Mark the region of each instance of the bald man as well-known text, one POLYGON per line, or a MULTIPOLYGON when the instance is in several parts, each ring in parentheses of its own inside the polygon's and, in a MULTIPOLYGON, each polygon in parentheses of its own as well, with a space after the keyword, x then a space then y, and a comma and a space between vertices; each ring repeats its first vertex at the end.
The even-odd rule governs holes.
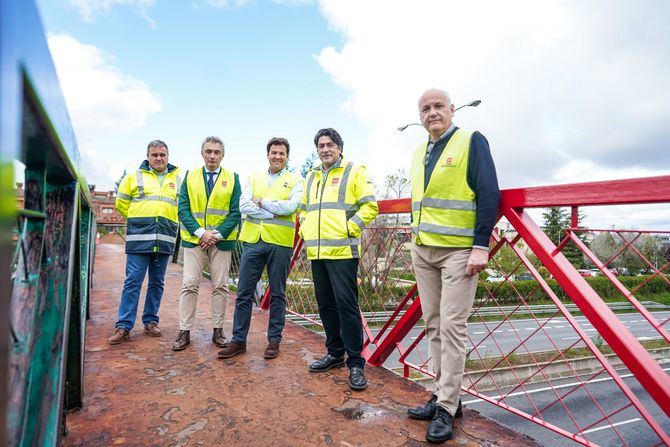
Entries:
POLYGON ((408 410, 409 418, 431 420, 426 435, 427 440, 434 443, 444 442, 453 436, 453 419, 462 416, 460 391, 466 355, 467 321, 474 299, 478 275, 487 265, 489 241, 496 218, 500 197, 495 168, 487 140, 479 132, 460 129, 452 121, 455 110, 447 92, 433 88, 423 94, 418 103, 421 122, 430 137, 415 150, 411 165, 412 228, 415 238, 412 248, 412 258, 436 380, 436 392, 426 404, 408 410))

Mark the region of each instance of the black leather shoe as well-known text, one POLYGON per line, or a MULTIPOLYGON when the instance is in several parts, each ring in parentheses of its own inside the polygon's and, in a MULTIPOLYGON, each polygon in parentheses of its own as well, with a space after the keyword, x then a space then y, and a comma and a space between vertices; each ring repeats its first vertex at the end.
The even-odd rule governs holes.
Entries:
MULTIPOLYGON (((407 413, 410 418, 420 420, 432 420, 435 414, 437 397, 436 395, 433 395, 429 401, 425 405, 412 408, 408 409, 407 413)), ((461 401, 459 398, 458 406, 456 411, 455 418, 462 418, 462 406, 461 401)))
POLYGON ((190 331, 180 330, 177 339, 173 342, 172 346, 172 350, 176 351, 180 351, 185 349, 190 343, 190 331))
POLYGON ((364 390, 368 387, 367 381, 364 374, 363 368, 357 367, 352 367, 350 370, 349 381, 349 385, 350 389, 358 391, 364 390))
POLYGON ((344 357, 335 357, 327 353, 325 356, 309 365, 309 372, 324 372, 329 370, 335 367, 343 367, 345 364, 344 357))
POLYGON ((426 440, 432 443, 442 443, 452 438, 453 436, 453 421, 454 419, 448 411, 438 405, 436 408, 435 415, 428 427, 426 436, 426 440))
POLYGON ((217 347, 221 348, 225 348, 227 345, 227 340, 224 333, 222 328, 214 328, 213 330, 212 341, 217 347))

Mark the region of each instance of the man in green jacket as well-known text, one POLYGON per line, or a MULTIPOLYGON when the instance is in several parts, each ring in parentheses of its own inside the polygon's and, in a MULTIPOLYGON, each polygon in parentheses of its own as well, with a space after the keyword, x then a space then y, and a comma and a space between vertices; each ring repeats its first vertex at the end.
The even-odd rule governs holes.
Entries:
POLYGON ((238 227, 240 220, 239 201, 241 190, 238 175, 231 170, 221 166, 225 151, 223 142, 218 137, 207 137, 202 143, 201 154, 205 163, 204 167, 190 170, 186 175, 181 190, 178 211, 182 227, 181 231, 182 245, 184 249, 183 283, 180 298, 180 331, 171 349, 178 351, 185 349, 190 343, 190 331, 194 322, 200 281, 205 264, 208 263, 213 288, 212 299, 212 321, 213 329, 212 342, 221 349, 227 345, 223 329, 226 307, 229 293, 228 282, 231 254, 236 245, 238 227))

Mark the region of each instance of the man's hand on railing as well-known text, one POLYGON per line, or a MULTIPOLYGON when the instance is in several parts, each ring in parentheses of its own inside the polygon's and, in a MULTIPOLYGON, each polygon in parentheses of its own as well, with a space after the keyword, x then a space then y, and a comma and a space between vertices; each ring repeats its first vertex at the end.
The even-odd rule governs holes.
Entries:
POLYGON ((466 266, 466 274, 470 275, 474 275, 480 272, 485 269, 489 259, 489 255, 487 251, 477 248, 473 248, 472 250, 466 266))

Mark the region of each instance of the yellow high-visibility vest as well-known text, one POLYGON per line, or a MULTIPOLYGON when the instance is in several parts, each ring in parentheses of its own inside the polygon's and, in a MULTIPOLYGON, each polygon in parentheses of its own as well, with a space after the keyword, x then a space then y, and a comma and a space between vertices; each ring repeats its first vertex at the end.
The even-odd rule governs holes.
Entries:
POLYGON ((420 146, 415 150, 410 170, 411 184, 412 226, 416 244, 440 247, 473 247, 476 212, 475 194, 467 184, 467 171, 470 142, 473 132, 457 129, 450 139, 437 162, 427 186, 424 192, 425 169, 424 160, 426 155, 427 143, 420 146))
POLYGON ((116 208, 127 219, 126 238, 126 253, 151 253, 155 252, 165 254, 173 253, 179 227, 178 220, 178 201, 181 184, 180 169, 168 163, 168 171, 161 185, 157 175, 151 170, 146 159, 137 171, 125 176, 121 182, 117 191, 116 208))
MULTIPOLYGON (((289 247, 293 247, 297 210, 293 214, 275 217, 271 219, 258 219, 250 217, 245 217, 239 239, 244 242, 255 243, 261 239, 268 243, 289 247)), ((303 179, 299 176, 285 169, 273 183, 272 187, 268 187, 269 175, 267 170, 250 177, 252 192, 252 197, 259 197, 265 200, 288 200, 295 185, 303 179)))
MULTIPOLYGON (((207 230, 214 230, 223 222, 229 213, 231 196, 233 192, 235 181, 235 175, 233 171, 221 166, 221 170, 217 178, 209 197, 207 197, 203 168, 192 169, 187 173, 186 182, 188 193, 191 214, 198 224, 207 230)), ((200 239, 196 236, 191 234, 182 225, 181 232, 181 240, 194 244, 200 244, 200 239)), ((234 229, 225 240, 236 240, 238 230, 234 229)))
POLYGON ((374 187, 364 166, 354 164, 341 158, 340 165, 325 172, 319 167, 308 174, 306 187, 303 194, 300 234, 305 242, 307 255, 310 260, 323 259, 344 259, 359 258, 361 253, 361 232, 376 217, 379 209, 374 194, 374 187))

